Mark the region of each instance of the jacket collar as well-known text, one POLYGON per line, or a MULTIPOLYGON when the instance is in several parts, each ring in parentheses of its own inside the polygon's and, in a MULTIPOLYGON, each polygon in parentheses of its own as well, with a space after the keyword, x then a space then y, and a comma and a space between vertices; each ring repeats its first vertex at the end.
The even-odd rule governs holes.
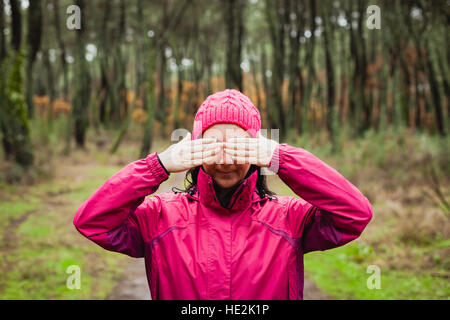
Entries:
POLYGON ((197 179, 197 196, 199 201, 206 206, 212 209, 219 210, 224 210, 233 212, 242 211, 248 208, 252 203, 261 199, 256 191, 256 184, 258 176, 258 172, 256 170, 243 180, 234 192, 229 203, 227 208, 224 208, 220 203, 214 188, 212 177, 204 171, 203 167, 200 167, 197 179))

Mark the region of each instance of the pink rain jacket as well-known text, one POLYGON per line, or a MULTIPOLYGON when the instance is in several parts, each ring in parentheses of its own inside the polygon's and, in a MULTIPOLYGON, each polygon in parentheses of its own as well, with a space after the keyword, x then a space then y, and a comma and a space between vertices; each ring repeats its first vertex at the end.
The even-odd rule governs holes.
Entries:
POLYGON ((214 191, 212 178, 200 168, 198 178, 197 191, 191 195, 187 193, 163 193, 148 197, 169 177, 155 153, 127 165, 108 180, 78 208, 73 222, 79 232, 105 249, 126 254, 133 257, 144 257, 149 287, 153 299, 303 299, 303 255, 314 250, 324 250, 340 246, 358 237, 372 217, 372 207, 366 197, 353 185, 335 170, 307 151, 284 143, 278 145, 271 162, 279 161, 278 177, 300 197, 280 196, 276 199, 262 198, 256 193, 257 170, 243 181, 233 195, 227 209, 221 206, 214 191))

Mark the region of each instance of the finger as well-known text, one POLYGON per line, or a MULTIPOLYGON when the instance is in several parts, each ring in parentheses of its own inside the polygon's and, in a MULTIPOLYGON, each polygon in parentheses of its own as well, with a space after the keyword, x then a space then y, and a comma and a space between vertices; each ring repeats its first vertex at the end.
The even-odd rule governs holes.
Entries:
POLYGON ((187 141, 187 145, 197 145, 213 143, 218 141, 214 138, 204 138, 202 139, 191 140, 187 141))
POLYGON ((257 151, 255 150, 235 149, 234 149, 224 148, 224 151, 229 154, 233 156, 246 157, 244 156, 250 157, 248 156, 255 157, 257 156, 257 151))
POLYGON ((232 156, 233 161, 234 161, 239 164, 249 163, 250 164, 257 164, 257 157, 248 157, 236 156, 232 156))
POLYGON ((255 141, 252 141, 248 142, 224 142, 224 148, 233 149, 234 149, 253 150, 257 148, 257 142, 255 141))
POLYGON ((214 155, 218 154, 221 152, 221 148, 219 147, 215 147, 217 148, 210 148, 201 150, 190 154, 190 160, 196 160, 200 159, 214 155))
POLYGON ((244 142, 248 141, 257 140, 256 138, 246 137, 231 137, 226 139, 227 142, 244 142))
POLYGON ((201 150, 204 146, 209 145, 213 143, 215 143, 215 141, 212 137, 208 139, 203 139, 184 141, 183 143, 183 140, 179 142, 181 144, 181 148, 182 152, 188 152, 201 150))
POLYGON ((199 143, 186 146, 185 150, 184 148, 183 151, 184 152, 189 152, 189 153, 201 151, 203 150, 214 149, 218 147, 222 147, 223 143, 219 142, 214 142, 210 143, 199 143))
POLYGON ((205 156, 193 159, 191 162, 193 166, 198 166, 204 163, 210 164, 208 163, 213 163, 217 157, 217 154, 211 154, 213 155, 205 156))
MULTIPOLYGON (((187 167, 192 167, 190 168, 200 165, 206 161, 212 161, 210 160, 216 158, 217 154, 214 155, 205 157, 198 157, 194 159, 184 159, 180 160, 180 163, 187 167)), ((215 160, 212 160, 213 161, 215 160)))
POLYGON ((203 158, 203 163, 208 164, 206 165, 211 165, 215 163, 219 163, 220 157, 220 152, 205 158, 203 158))
POLYGON ((191 138, 191 134, 189 131, 184 138, 181 140, 190 140, 191 138))
POLYGON ((204 143, 206 143, 217 142, 217 138, 201 138, 203 139, 198 139, 193 141, 200 141, 204 143))
POLYGON ((270 140, 260 141, 262 140, 257 139, 253 139, 246 142, 224 142, 224 148, 235 149, 254 150, 263 149, 269 146, 270 146, 270 140))
POLYGON ((269 139, 266 137, 267 135, 267 131, 266 133, 266 136, 264 136, 262 134, 261 130, 257 132, 257 136, 256 139, 269 139))

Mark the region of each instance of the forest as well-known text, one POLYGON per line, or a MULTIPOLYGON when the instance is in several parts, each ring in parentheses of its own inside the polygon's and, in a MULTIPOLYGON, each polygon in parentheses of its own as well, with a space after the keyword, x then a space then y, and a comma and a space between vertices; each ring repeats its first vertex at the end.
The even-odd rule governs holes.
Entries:
MULTIPOLYGON (((123 297, 116 287, 130 285, 120 270, 140 271, 144 266, 132 264, 129 259, 102 252, 79 237, 70 223, 77 206, 125 164, 169 146, 172 131, 181 127, 191 132, 196 110, 210 93, 234 87, 247 95, 261 112, 263 128, 279 128, 280 141, 303 147, 323 158, 362 190, 374 206, 374 219, 365 235, 355 243, 322 255, 313 253, 305 256, 306 276, 311 285, 312 299, 448 299, 450 295, 450 176, 449 145, 450 49, 449 45, 450 3, 443 0, 153 0, 0 0, 0 216, 0 299, 39 299, 144 298, 140 296, 123 297), (66 267, 79 264, 86 276, 82 290, 66 289, 66 267), (382 271, 382 289, 370 290, 366 285, 368 265, 378 265, 382 271)), ((294 194, 274 176, 270 187, 279 194, 294 194)), ((167 183, 183 185, 184 174, 176 174, 167 183)))

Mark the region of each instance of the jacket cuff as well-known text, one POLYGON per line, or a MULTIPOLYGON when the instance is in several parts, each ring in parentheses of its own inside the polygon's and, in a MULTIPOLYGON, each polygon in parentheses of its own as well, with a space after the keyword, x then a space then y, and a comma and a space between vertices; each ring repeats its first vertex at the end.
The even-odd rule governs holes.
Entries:
POLYGON ((283 144, 278 144, 276 148, 275 149, 268 167, 269 170, 275 173, 279 173, 277 172, 279 171, 282 159, 283 148, 283 144))
POLYGON ((163 181, 169 178, 169 174, 162 164, 158 158, 156 151, 155 153, 149 154, 146 158, 147 165, 150 172, 157 180, 162 182, 163 181))
POLYGON ((159 157, 158 153, 156 153, 157 158, 162 168, 163 168, 167 175, 171 175, 170 174, 161 161, 159 157))

